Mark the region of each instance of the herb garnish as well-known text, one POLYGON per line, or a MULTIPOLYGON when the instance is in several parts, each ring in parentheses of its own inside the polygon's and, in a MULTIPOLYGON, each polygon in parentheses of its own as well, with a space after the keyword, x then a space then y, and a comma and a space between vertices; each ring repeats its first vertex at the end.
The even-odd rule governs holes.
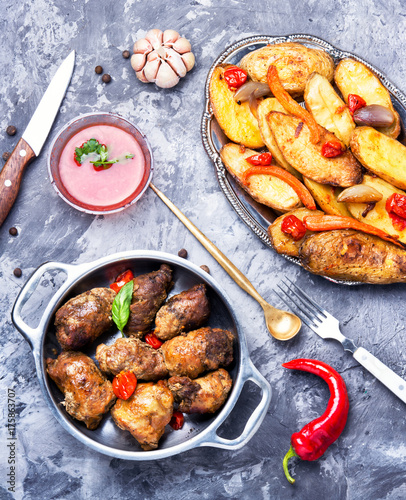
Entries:
POLYGON ((117 327, 121 332, 124 338, 123 330, 128 321, 130 313, 130 308, 133 290, 133 280, 131 280, 122 287, 116 296, 113 302, 112 307, 112 318, 117 327))
MULTIPOLYGON (((97 139, 93 138, 82 144, 80 147, 75 148, 74 159, 75 163, 79 166, 81 165, 83 161, 89 154, 93 153, 99 156, 96 160, 90 161, 94 166, 98 170, 107 169, 111 167, 113 163, 117 163, 121 160, 119 158, 108 160, 108 147, 104 144, 100 144, 97 139)), ((126 154, 124 158, 127 159, 132 159, 134 156, 134 154, 126 154)))

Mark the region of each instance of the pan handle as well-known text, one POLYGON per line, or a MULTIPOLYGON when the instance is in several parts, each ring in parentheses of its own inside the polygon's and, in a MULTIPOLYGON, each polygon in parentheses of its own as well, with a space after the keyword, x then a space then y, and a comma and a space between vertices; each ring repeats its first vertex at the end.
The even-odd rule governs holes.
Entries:
POLYGON ((35 351, 40 348, 40 339, 48 317, 54 306, 56 297, 60 296, 79 273, 78 266, 66 264, 58 262, 46 262, 39 266, 30 277, 18 294, 11 313, 11 317, 14 325, 29 343, 32 350, 35 351), (33 328, 26 324, 22 317, 22 313, 23 307, 36 290, 43 275, 49 271, 61 271, 66 273, 66 279, 46 308, 37 327, 33 328))
POLYGON ((250 380, 256 384, 262 391, 262 396, 261 400, 249 418, 242 433, 236 438, 231 440, 220 437, 216 432, 225 419, 221 420, 211 432, 208 436, 204 435, 202 442, 198 443, 196 447, 207 446, 221 448, 229 450, 236 450, 241 448, 251 439, 258 429, 264 418, 268 409, 271 399, 271 388, 269 383, 257 369, 248 357, 248 362, 244 364, 244 370, 243 377, 244 383, 250 380))

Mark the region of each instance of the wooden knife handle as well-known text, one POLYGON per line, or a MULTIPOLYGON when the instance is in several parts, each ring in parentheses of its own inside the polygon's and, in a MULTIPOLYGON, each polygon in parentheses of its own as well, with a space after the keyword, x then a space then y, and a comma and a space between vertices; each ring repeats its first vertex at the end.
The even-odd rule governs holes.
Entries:
POLYGON ((17 197, 19 190, 23 173, 25 168, 31 160, 33 160, 36 156, 34 152, 25 140, 22 137, 17 144, 10 157, 0 173, 0 226, 2 225, 13 205, 17 197))

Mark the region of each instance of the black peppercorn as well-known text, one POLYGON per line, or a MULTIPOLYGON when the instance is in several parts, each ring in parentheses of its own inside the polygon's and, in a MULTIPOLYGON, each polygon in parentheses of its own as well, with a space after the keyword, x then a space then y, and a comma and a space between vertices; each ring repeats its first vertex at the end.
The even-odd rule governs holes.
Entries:
POLYGON ((200 267, 201 269, 209 274, 210 274, 210 270, 208 266, 206 265, 201 265, 200 267))
POLYGON ((179 250, 178 255, 179 257, 184 258, 186 259, 188 254, 186 249, 182 248, 183 249, 179 250))
POLYGON ((105 83, 109 83, 111 80, 111 76, 108 74, 104 74, 102 77, 102 81, 105 83))
POLYGON ((2 156, 3 160, 6 161, 10 158, 11 154, 10 152, 4 152, 2 156))
POLYGON ((13 274, 17 277, 21 277, 22 275, 22 270, 19 268, 15 268, 13 272, 13 274))
POLYGON ((103 71, 103 70, 102 66, 99 65, 95 67, 95 71, 97 74, 101 74, 103 71))
POLYGON ((16 134, 17 130, 15 126, 10 125, 10 126, 7 127, 6 132, 9 136, 14 136, 16 134))
POLYGON ((122 53, 122 56, 126 59, 128 59, 130 56, 130 52, 128 50, 124 50, 122 53))
POLYGON ((13 227, 12 226, 9 230, 9 234, 13 236, 17 236, 18 235, 18 231, 17 228, 13 227))

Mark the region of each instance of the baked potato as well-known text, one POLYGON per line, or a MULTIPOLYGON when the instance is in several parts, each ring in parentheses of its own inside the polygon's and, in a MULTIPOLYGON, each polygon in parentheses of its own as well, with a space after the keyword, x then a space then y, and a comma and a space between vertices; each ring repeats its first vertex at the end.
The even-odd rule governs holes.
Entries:
POLYGON ((302 206, 302 203, 293 188, 281 179, 271 176, 268 174, 252 175, 249 179, 249 184, 245 185, 242 181, 243 173, 252 166, 244 159, 258 153, 247 148, 242 148, 238 145, 233 143, 228 143, 221 149, 220 154, 222 160, 228 171, 241 187, 255 200, 263 204, 281 212, 285 212, 302 206))
POLYGON ((319 183, 308 178, 304 177, 303 182, 310 192, 316 202, 323 211, 325 213, 331 215, 335 215, 352 216, 344 203, 339 203, 337 200, 338 195, 344 190, 341 188, 319 183))
MULTIPOLYGON (((323 212, 312 210, 303 207, 296 210, 292 211, 277 218, 269 227, 267 231, 273 247, 277 253, 294 257, 298 257, 299 253, 299 248, 305 237, 296 241, 289 235, 282 232, 281 227, 284 218, 289 215, 294 215, 302 221, 305 216, 310 215, 323 215, 323 212)), ((306 231, 306 235, 310 233, 310 231, 306 231)))
POLYGON ((332 230, 318 233, 314 232, 306 236, 299 250, 299 257, 303 267, 312 273, 340 280, 356 281, 374 284, 386 284, 402 282, 406 282, 406 250, 399 247, 378 237, 352 230, 332 230))
POLYGON ((219 125, 227 137, 232 141, 243 145, 250 148, 259 148, 264 146, 256 117, 251 113, 248 101, 238 104, 233 98, 235 92, 229 89, 228 85, 223 76, 225 69, 231 65, 219 65, 214 69, 209 86, 209 94, 213 112, 219 125))
POLYGON ((361 166, 348 149, 336 158, 325 158, 321 152, 323 143, 330 141, 338 142, 336 137, 321 126, 320 133, 321 140, 316 144, 312 144, 310 140, 310 131, 306 124, 297 118, 280 112, 273 111, 268 114, 268 121, 275 140, 285 159, 297 170, 305 176, 322 184, 330 184, 334 186, 348 187, 361 182, 362 178, 361 166))
POLYGON ((331 82, 334 72, 334 63, 330 55, 323 51, 318 49, 309 48, 299 43, 291 42, 287 42, 272 45, 268 45, 245 55, 238 65, 246 71, 252 80, 267 83, 267 72, 270 65, 275 65, 278 71, 278 75, 285 90, 295 97, 303 94, 305 89, 306 81, 311 73, 317 72, 323 75, 331 82))
POLYGON ((348 102, 348 94, 355 94, 363 98, 367 105, 376 104, 386 107, 394 113, 395 118, 394 122, 391 126, 376 129, 384 134, 396 139, 400 132, 400 118, 398 114, 394 109, 389 91, 385 88, 377 76, 366 66, 360 62, 350 58, 347 58, 340 61, 335 70, 334 80, 347 104, 348 102))
POLYGON ((383 195, 382 199, 376 203, 373 209, 368 211, 368 212, 364 217, 363 215, 367 207, 367 203, 346 203, 348 209, 351 215, 356 219, 362 222, 364 222, 380 229, 391 235, 399 236, 399 241, 406 243, 406 230, 399 230, 394 227, 391 219, 385 207, 387 199, 394 193, 405 194, 404 192, 382 179, 365 174, 362 184, 369 186, 375 189, 383 195))
POLYGON ((398 141, 393 139, 371 127, 357 127, 352 134, 350 143, 351 149, 354 155, 367 169, 400 189, 406 189, 406 147, 398 141))
POLYGON ((338 95, 326 77, 317 73, 312 73, 307 81, 304 96, 306 107, 311 113, 315 119, 317 123, 332 133, 348 147, 349 146, 351 134, 355 127, 354 122, 348 108, 342 99, 338 95))
POLYGON ((283 156, 274 138, 269 126, 268 119, 268 115, 270 111, 276 111, 285 112, 283 107, 276 98, 268 98, 260 102, 257 109, 257 117, 260 130, 261 136, 267 148, 271 152, 277 163, 301 180, 301 174, 288 163, 283 156))

